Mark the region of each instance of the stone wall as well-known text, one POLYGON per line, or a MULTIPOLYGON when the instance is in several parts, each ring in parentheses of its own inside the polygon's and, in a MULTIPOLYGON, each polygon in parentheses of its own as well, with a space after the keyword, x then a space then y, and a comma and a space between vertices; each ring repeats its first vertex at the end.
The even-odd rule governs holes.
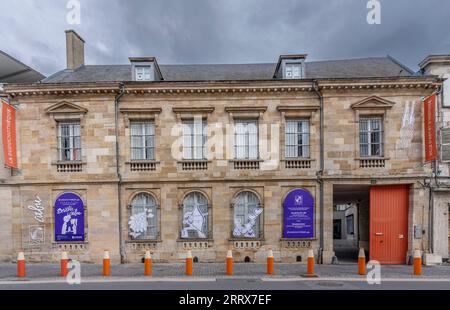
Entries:
MULTIPOLYGON (((0 187, 5 203, 2 209, 2 226, 1 257, 12 257, 22 248, 35 261, 57 260, 57 250, 67 249, 72 257, 85 261, 100 262, 104 248, 108 249, 114 262, 120 259, 120 235, 123 240, 124 258, 126 262, 139 262, 146 248, 150 248, 156 261, 181 261, 187 248, 193 248, 193 255, 201 261, 223 261, 228 249, 233 248, 236 261, 243 261, 247 256, 253 261, 264 262, 267 249, 273 248, 277 262, 305 261, 308 248, 313 248, 317 255, 320 244, 320 196, 317 175, 319 168, 319 99, 310 87, 293 91, 254 91, 251 87, 248 91, 182 92, 157 92, 133 91, 133 84, 121 100, 119 118, 120 165, 121 183, 116 173, 115 150, 114 98, 118 91, 54 94, 46 94, 14 97, 13 101, 18 104, 18 153, 20 169, 0 187), (172 147, 177 138, 172 133, 173 127, 183 119, 199 113, 208 123, 231 124, 234 118, 258 117, 261 134, 267 124, 281 129, 270 158, 275 160, 275 167, 261 163, 260 169, 235 169, 230 157, 210 158, 206 170, 183 170, 181 162, 173 158, 172 147), (75 248, 54 243, 53 203, 58 195, 66 191, 77 192, 85 202, 87 241, 75 248), (308 189, 315 199, 315 237, 310 240, 282 240, 282 203, 287 193, 294 188, 308 189), (250 240, 237 240, 232 238, 233 218, 232 200, 242 190, 252 191, 259 197, 264 210, 263 216, 264 238, 250 240), (160 239, 141 242, 131 240, 127 224, 130 213, 128 206, 133 196, 140 192, 151 193, 160 207, 160 239), (191 191, 202 191, 211 205, 210 223, 212 235, 206 240, 180 240, 181 213, 179 206, 184 196, 191 191), (286 168, 284 160, 284 121, 286 117, 309 118, 311 126, 311 160, 304 166, 294 169, 286 168), (82 172, 57 172, 57 120, 66 119, 80 119, 82 139, 82 172), (132 171, 131 166, 129 121, 153 119, 156 126, 156 150, 155 170, 132 171), (36 197, 40 197, 45 207, 45 239, 39 246, 27 247, 29 228, 35 222, 27 207, 36 197), (119 232, 119 214, 118 193, 119 187, 121 192, 122 231, 119 232)), ((427 198, 419 183, 431 171, 422 161, 422 136, 420 98, 432 91, 419 87, 375 89, 344 88, 338 89, 324 89, 325 132, 324 209, 323 262, 330 263, 333 256, 333 184, 411 184, 409 251, 417 247, 426 249, 427 237, 415 240, 412 235, 412 227, 417 223, 427 228, 427 198), (382 167, 362 168, 360 164, 358 143, 358 116, 373 113, 384 116, 385 152, 382 167), (402 149, 397 142, 403 137, 401 126, 405 108, 411 101, 414 106, 415 112, 412 134, 402 149)))

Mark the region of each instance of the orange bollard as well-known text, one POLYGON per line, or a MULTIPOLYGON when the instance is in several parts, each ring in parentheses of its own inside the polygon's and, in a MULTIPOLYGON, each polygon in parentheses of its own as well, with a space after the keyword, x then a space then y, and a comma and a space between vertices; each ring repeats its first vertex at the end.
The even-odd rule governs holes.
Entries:
POLYGON ((25 260, 24 254, 23 252, 19 252, 18 254, 17 263, 17 276, 20 277, 25 277, 26 273, 25 260))
POLYGON ((60 274, 62 277, 66 277, 68 273, 68 257, 67 252, 63 251, 61 254, 60 267, 60 274))
POLYGON ((193 272, 193 263, 192 254, 190 250, 189 249, 186 255, 186 275, 191 276, 192 276, 193 272))
POLYGON ((361 275, 365 275, 366 273, 366 266, 365 253, 363 248, 360 248, 359 254, 358 257, 358 274, 361 275))
POLYGON ((109 251, 107 250, 104 251, 103 262, 103 276, 110 276, 110 260, 109 251))
POLYGON ((269 249, 267 257, 267 273, 268 275, 272 275, 274 272, 274 258, 273 251, 270 249, 269 249))
POLYGON ((147 250, 145 254, 144 261, 144 275, 149 276, 153 275, 152 274, 152 261, 150 251, 147 250))
POLYGON ((233 275, 233 260, 232 251, 230 250, 228 250, 226 260, 226 272, 229 276, 233 275))
POLYGON ((308 251, 307 266, 307 275, 309 276, 313 276, 314 274, 314 254, 312 249, 308 251))
POLYGON ((422 264, 421 251, 419 250, 415 250, 413 260, 413 264, 414 274, 415 276, 419 276, 422 275, 422 264))

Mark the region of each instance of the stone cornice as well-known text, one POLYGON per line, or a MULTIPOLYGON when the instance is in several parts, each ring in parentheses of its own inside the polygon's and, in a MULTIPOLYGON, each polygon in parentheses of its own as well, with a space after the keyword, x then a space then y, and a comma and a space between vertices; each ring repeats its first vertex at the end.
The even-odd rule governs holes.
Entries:
MULTIPOLYGON (((210 81, 188 82, 168 82, 164 81, 152 82, 125 82, 125 93, 131 95, 157 94, 157 95, 220 94, 275 93, 313 92, 313 80, 275 80, 231 81, 210 81)), ((379 78, 337 79, 316 79, 319 89, 324 90, 356 90, 379 89, 435 89, 442 85, 443 80, 435 76, 411 76, 413 77, 379 78)), ((117 94, 120 90, 120 83, 66 83, 54 84, 37 83, 33 84, 5 84, 5 93, 11 97, 26 96, 60 95, 107 94, 117 94)))
POLYGON ((5 85, 5 93, 12 97, 23 96, 34 96, 57 95, 82 95, 87 94, 91 95, 100 94, 109 94, 116 95, 120 90, 120 84, 116 83, 70 83, 52 84, 36 83, 34 84, 9 84, 5 85))
POLYGON ((321 106, 315 105, 304 105, 302 106, 296 105, 292 106, 277 106, 277 110, 281 112, 294 111, 317 111, 320 107, 321 106))
POLYGON ((318 81, 319 90, 360 90, 377 89, 381 90, 386 89, 435 89, 440 87, 443 83, 443 79, 433 76, 414 76, 410 77, 386 78, 372 78, 350 79, 323 79, 318 81))
POLYGON ((213 107, 173 107, 172 109, 174 113, 179 114, 200 113, 210 113, 214 112, 215 108, 213 107))

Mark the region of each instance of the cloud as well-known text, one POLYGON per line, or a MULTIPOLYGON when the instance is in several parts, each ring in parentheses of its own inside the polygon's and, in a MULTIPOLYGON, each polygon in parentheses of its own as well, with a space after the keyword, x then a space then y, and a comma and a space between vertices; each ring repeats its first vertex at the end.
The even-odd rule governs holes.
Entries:
POLYGON ((392 55, 416 71, 418 63, 428 54, 450 53, 450 20, 445 12, 450 12, 450 1, 442 0, 413 1, 409 0, 381 1, 382 25, 368 25, 366 21, 366 0, 335 0, 329 1, 297 0, 188 0, 132 0, 128 1, 112 0, 81 0, 81 25, 69 25, 66 20, 67 0, 18 0, 12 1, 0 0, 0 20, 2 20, 0 49, 10 54, 47 75, 51 74, 65 67, 65 38, 64 30, 74 28, 86 41, 86 63, 91 64, 126 64, 129 56, 157 56, 159 63, 225 63, 274 62, 281 53, 308 53, 310 60, 392 55))

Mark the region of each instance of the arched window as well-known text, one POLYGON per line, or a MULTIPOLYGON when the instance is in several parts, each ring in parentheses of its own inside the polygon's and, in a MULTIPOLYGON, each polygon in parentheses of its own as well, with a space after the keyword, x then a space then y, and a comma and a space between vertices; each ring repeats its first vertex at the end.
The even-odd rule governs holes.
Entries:
POLYGON ((157 209, 156 202, 153 196, 149 194, 145 193, 138 193, 133 199, 131 205, 131 212, 129 220, 129 232, 132 239, 157 239, 158 235, 157 218, 157 209))
POLYGON ((262 237, 262 233, 261 224, 262 223, 261 216, 263 212, 259 198, 253 192, 245 191, 238 194, 235 198, 233 203, 234 209, 234 223, 233 236, 239 238, 258 238, 262 237))
POLYGON ((202 193, 198 192, 192 192, 185 197, 182 204, 182 217, 181 238, 208 238, 208 200, 202 193))

